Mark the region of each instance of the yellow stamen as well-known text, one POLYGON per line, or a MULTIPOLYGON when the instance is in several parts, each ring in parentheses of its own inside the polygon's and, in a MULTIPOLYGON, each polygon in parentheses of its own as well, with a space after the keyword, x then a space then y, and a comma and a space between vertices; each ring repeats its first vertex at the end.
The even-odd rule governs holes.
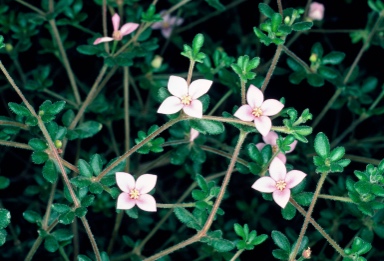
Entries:
POLYGON ((278 150, 278 146, 277 145, 273 145, 272 148, 272 150, 273 154, 277 152, 278 150))
POLYGON ((134 189, 130 191, 129 194, 130 198, 133 199, 138 199, 140 195, 139 191, 136 189, 134 189))
POLYGON ((112 37, 113 39, 118 41, 122 39, 122 35, 120 31, 114 31, 112 35, 112 37))
POLYGON ((277 189, 281 191, 285 189, 286 187, 286 182, 284 180, 281 180, 277 181, 275 186, 276 186, 277 189))
POLYGON ((258 117, 262 116, 263 112, 262 112, 261 108, 257 107, 259 108, 254 108, 252 111, 252 115, 256 116, 254 117, 258 117))
POLYGON ((192 100, 191 96, 187 95, 183 96, 181 99, 181 103, 185 105, 190 105, 192 101, 192 100))

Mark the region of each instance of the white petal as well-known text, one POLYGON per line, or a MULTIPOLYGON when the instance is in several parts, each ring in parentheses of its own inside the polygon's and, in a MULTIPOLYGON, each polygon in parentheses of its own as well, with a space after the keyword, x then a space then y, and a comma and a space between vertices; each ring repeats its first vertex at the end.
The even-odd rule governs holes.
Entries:
POLYGON ((184 106, 179 98, 174 96, 169 96, 171 97, 166 98, 160 106, 158 110, 157 111, 158 113, 167 114, 173 114, 181 110, 183 107, 184 106))
POLYGON ((157 176, 152 174, 143 174, 137 179, 135 188, 141 193, 139 194, 145 194, 149 192, 155 187, 157 179, 157 176))
POLYGON ((114 39, 110 37, 100 37, 102 38, 97 38, 94 42, 93 44, 95 45, 100 43, 102 42, 106 42, 113 41, 114 39))
POLYGON ((261 192, 270 193, 276 190, 276 182, 270 177, 260 177, 252 186, 252 188, 261 192))
POLYGON ((120 30, 122 36, 128 35, 129 34, 136 30, 139 26, 139 24, 135 23, 127 23, 123 25, 120 30))
POLYGON ((135 200, 130 198, 129 194, 123 192, 123 193, 120 194, 117 200, 117 209, 129 209, 133 208, 135 204, 135 200))
POLYGON ((304 173, 304 172, 296 170, 292 170, 286 174, 285 183, 286 181, 287 188, 292 188, 296 186, 305 178, 307 174, 304 173))
POLYGON ((152 196, 148 194, 142 194, 144 195, 140 195, 139 199, 136 200, 136 203, 139 208, 145 211, 154 212, 156 212, 157 208, 156 207, 156 202, 153 196, 152 196))
POLYGON ((250 105, 243 105, 235 112, 234 116, 242 120, 243 121, 252 121, 256 118, 255 117, 252 113, 252 109, 253 110, 250 105))
POLYGON ((128 193, 131 190, 135 188, 135 184, 136 184, 134 177, 131 174, 123 172, 116 172, 116 182, 119 188, 123 191, 128 193))
POLYGON ((264 142, 273 146, 274 145, 276 145, 276 141, 278 138, 278 136, 276 132, 272 131, 271 131, 265 136, 263 136, 263 138, 264 142))
POLYGON ((264 100, 264 96, 260 89, 259 89, 255 86, 251 84, 247 92, 247 101, 248 103, 253 109, 261 106, 264 100))
POLYGON ((285 180, 286 176, 286 168, 283 162, 278 158, 274 158, 271 163, 269 169, 270 176, 277 182, 278 181, 285 180))
POLYGON ((275 190, 273 193, 273 198, 274 200, 280 207, 285 208, 288 202, 289 202, 291 191, 290 193, 290 189, 285 189, 281 191, 279 190, 275 190))
POLYGON ((192 82, 189 87, 189 95, 193 98, 191 99, 196 99, 207 93, 210 88, 212 84, 212 81, 210 80, 203 79, 199 79, 192 82))
POLYGON ((201 101, 197 100, 192 100, 192 102, 190 104, 183 107, 183 111, 188 115, 192 117, 198 118, 202 118, 202 114, 203 108, 201 101))
POLYGON ((269 117, 265 116, 261 116, 259 117, 255 117, 254 120, 255 126, 258 131, 264 136, 266 136, 269 132, 272 126, 272 123, 269 117))
POLYGON ((261 104, 261 109, 263 113, 263 115, 268 116, 276 115, 277 114, 283 109, 284 105, 280 102, 277 100, 273 99, 269 99, 265 101, 264 101, 262 105, 261 104))
POLYGON ((171 94, 177 97, 181 98, 186 95, 188 95, 188 86, 186 81, 184 78, 177 76, 170 76, 168 83, 168 89, 171 94))
POLYGON ((120 20, 120 16, 116 13, 112 16, 112 20, 113 26, 114 31, 118 31, 119 30, 120 20))

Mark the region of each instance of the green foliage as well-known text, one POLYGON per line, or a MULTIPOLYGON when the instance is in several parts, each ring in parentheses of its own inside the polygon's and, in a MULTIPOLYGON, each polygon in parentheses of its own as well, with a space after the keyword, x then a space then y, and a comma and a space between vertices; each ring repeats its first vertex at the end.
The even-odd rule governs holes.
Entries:
POLYGON ((3 41, 4 41, 4 38, 1 34, 0 36, 0 49, 5 47, 5 45, 3 41))
POLYGON ((336 147, 331 152, 329 141, 325 134, 320 132, 316 136, 315 140, 314 145, 315 150, 318 156, 314 156, 313 160, 316 167, 317 165, 316 172, 321 173, 343 172, 344 168, 350 163, 350 159, 342 159, 345 153, 345 149, 342 147, 336 147))
POLYGON ((141 14, 142 18, 142 22, 147 22, 151 23, 155 22, 162 21, 162 18, 160 14, 155 14, 156 10, 156 6, 151 4, 147 10, 148 11, 144 12, 141 14))
POLYGON ((195 129, 201 133, 205 135, 208 134, 213 135, 217 135, 223 133, 225 129, 224 124, 218 121, 206 120, 190 120, 190 123, 191 127, 195 129))
POLYGON ((147 154, 150 152, 159 153, 163 151, 164 150, 162 146, 165 142, 164 138, 160 137, 153 139, 148 139, 149 136, 159 129, 160 128, 156 125, 152 125, 146 134, 144 131, 139 131, 138 134, 138 138, 135 139, 135 143, 138 144, 146 140, 148 141, 137 151, 142 154, 147 154))
POLYGON ((252 70, 256 69, 258 66, 260 62, 260 58, 256 57, 250 60, 248 55, 244 55, 246 56, 240 56, 238 59, 236 64, 232 64, 231 66, 235 73, 239 76, 240 80, 246 83, 248 80, 252 80, 256 77, 256 73, 252 72, 252 70))
POLYGON ((43 176, 48 182, 53 183, 57 181, 58 176, 58 172, 55 164, 53 160, 50 159, 46 161, 42 171, 43 175, 43 176))
POLYGON ((360 261, 364 261, 368 260, 360 256, 367 253, 371 250, 372 246, 370 243, 366 242, 362 239, 358 237, 355 237, 353 242, 351 248, 347 248, 344 250, 345 252, 348 256, 343 258, 343 261, 356 261, 354 260, 360 261))
POLYGON ((221 252, 227 252, 232 250, 235 248, 235 244, 232 242, 228 240, 222 238, 222 231, 220 230, 215 230, 217 231, 208 232, 207 235, 201 238, 200 241, 201 242, 205 243, 213 247, 216 251, 221 252))
POLYGON ((220 3, 220 0, 205 0, 209 5, 213 7, 219 11, 224 11, 226 9, 225 6, 220 3))
MULTIPOLYGON (((309 136, 312 132, 312 128, 308 126, 300 124, 304 123, 308 122, 307 121, 312 119, 312 115, 307 108, 304 110, 299 118, 297 118, 298 114, 296 110, 292 108, 288 108, 283 111, 288 115, 289 119, 284 119, 283 121, 284 125, 287 129, 289 134, 290 134, 296 139, 302 142, 307 143, 308 141, 305 136, 309 136)), ((290 136, 286 142, 289 146, 288 142, 293 139, 290 136)))
POLYGON ((204 36, 201 34, 197 34, 194 38, 192 42, 192 47, 186 44, 183 45, 183 49, 184 51, 180 54, 186 57, 192 61, 202 63, 206 56, 207 55, 201 52, 200 51, 203 45, 204 41, 204 36))
POLYGON ((69 140, 79 139, 83 139, 92 137, 96 134, 102 129, 102 125, 98 122, 94 121, 85 121, 87 122, 80 123, 77 127, 72 130, 68 130, 67 136, 69 140))
POLYGON ((237 240, 236 246, 238 250, 253 250, 255 246, 256 246, 264 242, 268 237, 268 236, 264 234, 257 236, 257 231, 255 230, 249 231, 249 227, 246 223, 243 227, 239 224, 235 223, 234 226, 235 233, 240 237, 243 239, 238 241, 237 240))

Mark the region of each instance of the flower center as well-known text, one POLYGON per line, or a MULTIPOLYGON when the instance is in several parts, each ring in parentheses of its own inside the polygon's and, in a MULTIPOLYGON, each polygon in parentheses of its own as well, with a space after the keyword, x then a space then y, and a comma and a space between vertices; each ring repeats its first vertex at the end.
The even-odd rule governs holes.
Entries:
POLYGON ((167 29, 171 26, 170 23, 166 22, 162 22, 164 23, 162 25, 163 29, 167 29))
POLYGON ((187 95, 183 96, 181 99, 181 103, 185 105, 190 105, 192 101, 192 100, 191 96, 187 95))
POLYGON ((285 189, 286 187, 286 182, 283 180, 279 180, 278 182, 277 180, 275 187, 279 190, 281 191, 285 189))
POLYGON ((129 192, 129 197, 132 199, 138 199, 140 195, 140 192, 136 189, 134 189, 129 192))
POLYGON ((120 31, 114 31, 112 35, 112 38, 117 41, 120 41, 122 39, 122 35, 120 31))
POLYGON ((277 152, 278 150, 278 146, 277 145, 273 145, 272 148, 272 150, 273 154, 277 152))
POLYGON ((252 115, 256 116, 254 117, 258 117, 262 116, 263 112, 262 112, 261 108, 257 107, 258 108, 254 108, 252 111, 252 115))

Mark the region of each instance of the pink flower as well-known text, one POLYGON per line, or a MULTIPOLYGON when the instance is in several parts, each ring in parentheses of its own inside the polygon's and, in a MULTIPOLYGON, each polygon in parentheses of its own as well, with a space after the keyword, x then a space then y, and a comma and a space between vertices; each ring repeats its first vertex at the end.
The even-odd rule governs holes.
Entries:
POLYGON ((104 37, 98 38, 94 41, 94 45, 98 44, 102 42, 108 42, 113 40, 117 41, 121 40, 123 36, 130 34, 138 28, 139 24, 135 23, 127 23, 122 26, 119 31, 120 20, 120 16, 116 13, 115 13, 112 18, 112 22, 114 31, 112 35, 112 37, 104 37))
POLYGON ((285 208, 289 200, 291 192, 290 189, 298 185, 307 175, 301 171, 295 170, 286 173, 286 168, 283 162, 278 158, 274 158, 270 165, 269 170, 270 177, 262 177, 257 180, 252 186, 252 188, 261 192, 269 193, 273 193, 273 199, 280 207, 285 208))
POLYGON ((163 16, 163 21, 152 23, 154 24, 150 27, 153 29, 161 29, 161 31, 162 35, 166 38, 169 38, 171 34, 174 27, 177 26, 181 25, 183 23, 184 19, 179 17, 174 16, 170 16, 169 14, 162 15, 166 12, 165 10, 160 12, 161 13, 159 14, 163 16))
POLYGON ((321 21, 323 19, 324 13, 324 5, 320 3, 316 2, 312 2, 310 6, 309 11, 308 17, 313 20, 317 20, 321 21))
MULTIPOLYGON (((263 139, 265 143, 260 143, 256 144, 256 146, 260 152, 264 146, 268 144, 272 146, 272 152, 275 153, 278 149, 277 143, 276 142, 278 138, 278 134, 276 132, 272 131, 271 131, 265 136, 263 136, 263 139)), ((284 154, 284 153, 278 153, 277 156, 285 165, 286 162, 286 157, 284 154)), ((285 153, 290 153, 291 152, 295 149, 297 142, 297 140, 296 140, 291 144, 290 145, 290 150, 285 153)))
POLYGON ((203 109, 202 102, 197 99, 206 93, 207 93, 209 89, 212 84, 212 81, 204 79, 199 79, 194 81, 188 86, 186 80, 180 77, 176 76, 170 76, 168 83, 168 90, 173 96, 166 98, 160 106, 157 112, 164 114, 174 114, 182 109, 188 115, 192 117, 198 118, 202 118, 202 111, 203 109))
POLYGON ((136 182, 134 178, 131 174, 123 172, 116 172, 116 181, 118 186, 123 192, 119 196, 117 202, 117 209, 130 209, 137 205, 141 209, 146 211, 155 212, 156 210, 156 202, 153 196, 146 194, 154 188, 157 180, 157 176, 150 174, 144 174, 139 177, 136 182))
POLYGON ((280 112, 284 106, 282 103, 277 100, 273 99, 269 99, 264 101, 264 96, 262 92, 258 88, 251 84, 247 92, 247 105, 243 105, 235 112, 234 116, 244 121, 254 121, 255 126, 258 131, 264 136, 266 136, 270 130, 272 126, 272 122, 268 116, 274 115, 280 112))
POLYGON ((190 133, 190 137, 189 141, 192 142, 199 136, 199 132, 196 130, 192 128, 191 127, 190 133))

